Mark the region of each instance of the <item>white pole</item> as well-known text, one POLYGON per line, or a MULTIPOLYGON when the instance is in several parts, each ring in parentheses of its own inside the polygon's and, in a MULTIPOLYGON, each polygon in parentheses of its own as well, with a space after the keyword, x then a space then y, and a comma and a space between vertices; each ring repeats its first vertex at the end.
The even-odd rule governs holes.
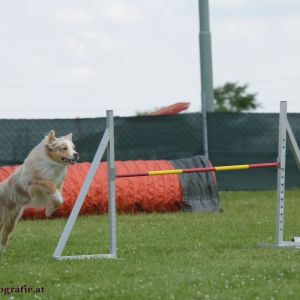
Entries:
POLYGON ((110 130, 106 129, 103 136, 94 158, 87 175, 82 186, 76 201, 62 234, 57 245, 53 255, 54 258, 60 258, 67 241, 77 218, 81 207, 88 191, 94 176, 107 146, 109 141, 109 131, 110 130))
POLYGON ((114 132, 113 111, 107 111, 107 127, 109 130, 109 142, 107 152, 108 176, 108 203, 109 225, 109 243, 110 253, 113 259, 117 257, 116 236, 116 217, 115 194, 115 169, 114 146, 114 132))
POLYGON ((280 105, 279 127, 278 148, 278 162, 280 163, 280 167, 278 168, 277 177, 277 191, 276 226, 276 245, 279 246, 283 243, 284 235, 283 237, 284 229, 284 210, 285 188, 285 178, 286 156, 286 135, 287 129, 286 131, 287 117, 287 102, 281 100, 280 105))

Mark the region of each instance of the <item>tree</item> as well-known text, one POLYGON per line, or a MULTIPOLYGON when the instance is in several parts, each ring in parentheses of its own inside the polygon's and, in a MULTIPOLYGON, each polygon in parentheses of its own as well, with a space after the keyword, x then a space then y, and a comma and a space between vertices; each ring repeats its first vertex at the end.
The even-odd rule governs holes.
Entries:
POLYGON ((214 103, 216 112, 240 112, 254 110, 260 106, 256 99, 256 93, 251 94, 246 91, 248 84, 242 85, 238 85, 238 83, 229 82, 221 86, 214 89, 214 103))

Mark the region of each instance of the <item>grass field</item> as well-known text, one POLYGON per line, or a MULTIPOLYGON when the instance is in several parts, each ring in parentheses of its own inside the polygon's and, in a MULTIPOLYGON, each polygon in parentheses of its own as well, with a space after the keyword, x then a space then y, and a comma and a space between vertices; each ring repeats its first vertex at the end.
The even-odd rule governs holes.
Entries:
MULTIPOLYGON (((223 213, 190 213, 119 215, 117 219, 118 237, 118 260, 60 261, 52 260, 52 254, 66 220, 34 221, 21 221, 12 235, 7 252, 0 257, 0 299, 176 299, 300 299, 300 250, 258 249, 256 243, 275 243, 275 192, 224 192, 220 194, 223 213), (36 293, 14 292, 4 295, 4 288, 15 288, 23 286, 41 289, 36 293)), ((78 218, 64 254, 91 254, 107 252, 107 216, 92 216, 78 218)), ((300 190, 287 191, 286 200, 286 240, 300 233, 300 190)))

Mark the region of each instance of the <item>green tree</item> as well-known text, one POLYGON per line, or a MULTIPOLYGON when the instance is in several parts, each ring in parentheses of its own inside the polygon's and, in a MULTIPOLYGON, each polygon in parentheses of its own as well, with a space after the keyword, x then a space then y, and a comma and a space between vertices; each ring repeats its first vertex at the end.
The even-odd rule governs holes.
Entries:
POLYGON ((248 84, 240 85, 237 83, 232 82, 228 82, 221 86, 214 89, 214 103, 216 112, 240 112, 254 110, 261 106, 257 101, 256 97, 257 93, 247 93, 248 84))

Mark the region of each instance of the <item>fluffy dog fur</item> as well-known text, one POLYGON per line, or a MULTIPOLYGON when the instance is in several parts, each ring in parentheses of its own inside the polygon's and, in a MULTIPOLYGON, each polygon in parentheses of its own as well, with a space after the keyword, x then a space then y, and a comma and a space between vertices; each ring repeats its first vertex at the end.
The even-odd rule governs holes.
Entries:
POLYGON ((25 207, 46 207, 45 215, 48 217, 63 203, 62 192, 63 181, 66 174, 66 166, 69 164, 75 164, 79 158, 79 156, 72 141, 72 134, 58 138, 56 138, 54 130, 51 130, 47 136, 33 149, 20 167, 0 185, 0 251, 5 251, 6 245, 10 234, 21 215, 25 207))

